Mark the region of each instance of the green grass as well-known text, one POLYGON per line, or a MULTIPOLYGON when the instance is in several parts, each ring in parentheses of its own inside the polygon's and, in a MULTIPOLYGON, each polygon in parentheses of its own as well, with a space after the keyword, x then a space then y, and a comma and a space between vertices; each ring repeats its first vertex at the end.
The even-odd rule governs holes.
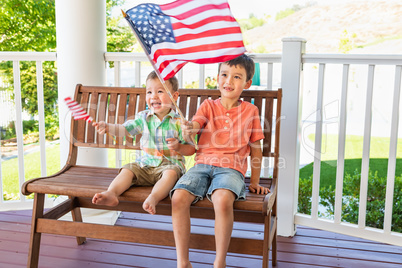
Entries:
MULTIPOLYGON (((338 135, 328 135, 323 136, 321 166, 320 169, 320 187, 327 187, 330 185, 335 186, 337 164, 338 142, 338 135)), ((379 177, 387 177, 387 173, 389 152, 390 139, 381 137, 372 137, 370 144, 370 158, 369 167, 372 172, 378 171, 379 177)), ((356 170, 360 173, 361 171, 363 144, 363 136, 347 135, 345 143, 345 152, 344 173, 354 174, 356 170)), ((397 149, 396 176, 402 174, 402 139, 398 139, 397 149)), ((300 169, 300 178, 307 178, 313 174, 313 163, 311 163, 300 169)), ((310 140, 314 141, 314 134, 308 136, 310 140)))
MULTIPOLYGON (((336 175, 336 171, 337 167, 336 164, 336 160, 321 161, 320 180, 320 187, 327 187, 331 185, 335 188, 336 175)), ((369 167, 372 172, 378 171, 378 177, 387 177, 388 159, 378 158, 371 158, 369 163, 369 167)), ((354 174, 356 170, 359 174, 361 171, 361 167, 362 159, 345 159, 344 166, 344 173, 354 174)), ((311 163, 300 169, 300 178, 307 178, 313 174, 313 163, 311 163)), ((396 164, 396 170, 395 175, 399 177, 402 173, 402 159, 397 159, 396 164)))
MULTIPOLYGON (((18 158, 14 158, 9 160, 8 160, 1 163, 1 167, 3 184, 3 191, 6 199, 18 199, 18 193, 20 192, 19 181, 18 162, 18 158)), ((41 176, 40 165, 40 151, 31 153, 24 156, 24 168, 25 176, 26 180, 27 180, 41 176)), ((46 163, 47 175, 51 175, 60 170, 60 148, 59 144, 55 144, 46 148, 46 163)))

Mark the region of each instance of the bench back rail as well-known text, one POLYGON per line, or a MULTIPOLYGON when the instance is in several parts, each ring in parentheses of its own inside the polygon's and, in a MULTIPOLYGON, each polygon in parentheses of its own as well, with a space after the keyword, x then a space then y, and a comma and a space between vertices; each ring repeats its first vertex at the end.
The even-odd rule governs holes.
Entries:
MULTIPOLYGON (((133 119, 136 113, 146 109, 145 92, 145 88, 115 87, 97 87, 77 85, 75 96, 75 100, 84 108, 95 121, 103 121, 110 123, 121 124, 128 120, 133 119)), ((279 133, 280 123, 281 88, 277 91, 270 91, 270 92, 258 90, 244 90, 241 96, 242 100, 250 102, 257 106, 259 109, 265 137, 262 143, 263 156, 273 158, 274 178, 277 174, 277 167, 279 151, 279 136, 274 133, 279 133)), ((101 148, 132 149, 139 150, 139 140, 141 136, 137 135, 134 139, 129 136, 112 138, 110 135, 99 135, 91 124, 83 120, 72 120, 73 127, 71 128, 70 155, 68 161, 70 165, 76 165, 76 147, 92 147, 101 148)), ((206 99, 216 99, 220 97, 220 91, 208 89, 179 89, 180 94, 177 104, 180 109, 187 120, 191 120, 201 103, 206 99)))

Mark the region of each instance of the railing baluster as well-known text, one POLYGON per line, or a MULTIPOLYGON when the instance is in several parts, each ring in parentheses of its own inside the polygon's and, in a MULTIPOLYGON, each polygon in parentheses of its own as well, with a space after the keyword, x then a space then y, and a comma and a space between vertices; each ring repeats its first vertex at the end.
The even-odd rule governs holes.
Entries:
MULTIPOLYGON (((114 61, 114 84, 116 87, 120 87, 121 85, 121 61, 114 61)), ((119 168, 122 166, 122 154, 121 149, 116 149, 115 152, 115 166, 119 168)))
MULTIPOLYGON (((19 61, 15 60, 13 63, 14 85, 14 91, 16 110, 16 120, 15 125, 17 141, 18 161, 18 166, 19 182, 20 188, 25 181, 24 160, 23 136, 22 113, 21 89, 20 70, 19 61)), ((19 195, 21 201, 25 201, 25 196, 20 194, 19 195)))
POLYGON ((135 87, 141 87, 141 61, 135 61, 135 87))
POLYGON ((46 163, 46 150, 45 127, 44 104, 44 95, 43 78, 43 74, 42 61, 36 61, 37 79, 37 92, 38 104, 39 126, 39 140, 40 150, 41 172, 41 176, 46 176, 47 174, 46 163))
MULTIPOLYGON (((368 74, 367 89, 366 98, 365 121, 363 143, 362 161, 361 172, 361 178, 360 197, 367 201, 368 180, 369 172, 370 150, 371 132, 372 110, 373 89, 374 79, 374 73, 375 65, 369 65, 368 74)), ((361 228, 365 227, 365 218, 366 202, 362 202, 359 208, 359 227, 361 228)), ((361 198, 360 202, 363 200, 361 198)))
POLYGON ((267 73, 267 89, 272 90, 273 82, 273 63, 269 62, 268 64, 267 73))
POLYGON ((335 201, 335 208, 337 208, 337 214, 340 215, 339 209, 343 208, 342 207, 343 183, 344 175, 344 168, 345 150, 346 130, 347 108, 347 97, 349 74, 349 64, 343 64, 342 84, 342 88, 340 108, 339 130, 338 145, 338 152, 337 163, 336 178, 335 201))
POLYGON ((325 64, 319 64, 318 86, 317 95, 316 118, 315 142, 314 153, 313 179, 312 192, 312 202, 311 215, 312 219, 317 219, 318 215, 318 204, 319 194, 320 178, 321 156, 322 139, 323 111, 323 98, 324 82, 325 68, 325 64))
POLYGON ((385 205, 384 226, 384 233, 390 234, 391 230, 392 222, 393 206, 394 188, 395 180, 396 158, 397 153, 398 131, 399 121, 400 99, 401 83, 401 79, 402 65, 397 65, 395 71, 394 93, 393 100, 392 123, 391 127, 390 142, 389 156, 388 163, 387 178, 386 193, 385 205))
POLYGON ((201 89, 205 88, 205 65, 199 65, 199 88, 201 89))

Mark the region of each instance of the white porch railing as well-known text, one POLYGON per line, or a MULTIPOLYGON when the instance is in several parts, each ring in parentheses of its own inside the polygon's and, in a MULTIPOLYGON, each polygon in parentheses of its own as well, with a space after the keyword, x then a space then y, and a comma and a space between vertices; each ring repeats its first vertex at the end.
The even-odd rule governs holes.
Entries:
MULTIPOLYGON (((46 176, 45 132, 44 102, 43 87, 43 76, 42 63, 45 61, 56 61, 56 53, 46 52, 0 52, 0 61, 12 61, 13 63, 15 107, 15 126, 17 141, 18 163, 18 178, 14 178, 18 181, 20 188, 25 181, 25 172, 24 153, 22 116, 21 89, 22 85, 20 79, 20 61, 36 61, 37 79, 37 94, 38 104, 39 126, 40 163, 41 176, 46 176)), ((23 208, 32 208, 32 202, 28 200, 21 194, 19 194, 19 201, 5 201, 4 198, 2 173, 1 164, 0 167, 0 191, 1 195, 0 200, 1 210, 23 208)))
MULTIPOLYGON (((314 127, 315 140, 314 145, 308 145, 313 153, 311 162, 314 162, 312 203, 311 215, 305 215, 294 212, 289 214, 290 224, 299 224, 402 246, 402 235, 391 231, 393 198, 400 108, 399 104, 401 84, 402 55, 349 55, 303 54, 303 50, 297 51, 284 47, 283 54, 255 54, 253 59, 260 64, 261 74, 261 86, 270 89, 282 87, 284 91, 284 100, 293 98, 293 92, 297 93, 294 107, 283 107, 286 122, 280 133, 288 133, 281 140, 291 136, 296 140, 295 146, 282 154, 285 171, 290 167, 286 164, 293 162, 297 168, 289 171, 296 188, 287 189, 287 185, 280 185, 279 197, 281 202, 281 195, 292 199, 285 201, 297 208, 297 192, 299 163, 304 160, 305 153, 304 126, 311 113, 316 113, 311 123, 314 127), (390 138, 384 230, 365 227, 368 173, 373 112, 373 89, 380 78, 375 71, 385 65, 393 67, 393 95, 389 96, 392 108, 391 132, 386 136, 390 138), (366 109, 360 119, 364 122, 362 161, 362 175, 360 197, 359 223, 357 225, 346 223, 341 220, 342 207, 343 165, 345 158, 345 144, 347 129, 348 91, 350 84, 352 67, 354 77, 362 75, 366 77, 365 97, 366 109), (334 120, 340 125, 336 133, 339 137, 338 142, 335 212, 334 219, 325 219, 318 217, 320 169, 322 153, 323 125, 327 123, 324 111, 332 102, 326 100, 325 96, 328 92, 326 80, 341 81, 336 106, 339 110, 334 120), (306 95, 306 89, 316 94, 317 101, 312 105, 310 95, 306 95), (340 75, 329 71, 335 66, 340 66, 340 75), (292 126, 293 131, 286 130, 287 125, 292 126), (299 56, 299 61, 294 55, 299 56), (301 89, 297 86, 300 82, 301 89)), ((41 61, 56 61, 56 53, 40 53, 0 52, 0 61, 14 61, 14 82, 16 101, 16 120, 19 174, 18 180, 20 187, 25 180, 22 136, 21 103, 21 84, 19 80, 19 61, 37 61, 38 99, 39 112, 41 164, 42 176, 46 176, 46 164, 44 130, 43 80, 41 70, 41 61)), ((107 77, 111 85, 122 86, 140 86, 145 83, 145 78, 151 69, 143 53, 104 53, 105 61, 113 61, 115 66, 111 73, 112 77, 107 77)), ((200 88, 205 88, 205 77, 216 76, 217 68, 213 65, 188 65, 178 75, 181 87, 197 80, 200 88)), ((21 195, 19 201, 12 202, 3 200, 2 178, 0 165, 0 188, 1 192, 0 205, 2 210, 20 207, 31 207, 31 202, 21 195)), ((287 172, 280 172, 280 182, 286 179, 282 177, 287 172)), ((302 43, 299 39, 291 41, 302 43)), ((116 157, 116 165, 120 165, 116 157)))
MULTIPOLYGON (((402 234, 391 231, 394 199, 394 189, 398 139, 400 107, 401 75, 402 71, 402 55, 347 55, 307 54, 302 57, 305 73, 308 66, 318 65, 317 84, 317 99, 315 107, 315 141, 313 146, 314 160, 311 215, 296 214, 295 219, 296 224, 318 228, 364 238, 402 246, 402 234), (339 125, 337 130, 338 138, 338 144, 334 214, 334 219, 318 218, 319 202, 319 193, 321 158, 322 154, 323 125, 329 121, 324 113, 326 106, 330 105, 330 101, 326 103, 324 97, 332 87, 324 81, 330 76, 332 81, 337 80, 342 82, 337 85, 340 95, 339 105, 334 108, 339 108, 339 113, 334 117, 339 125), (361 152, 362 159, 359 204, 358 225, 342 222, 342 207, 344 172, 346 134, 351 102, 348 98, 351 94, 358 98, 353 99, 356 105, 361 106, 359 121, 364 123, 360 131, 363 135, 363 148, 361 152), (385 204, 383 230, 366 227, 366 216, 371 138, 376 135, 384 136, 390 139, 389 146, 385 204), (378 118, 378 113, 384 113, 373 106, 374 95, 378 98, 377 103, 383 108, 390 107, 390 113, 386 113, 391 120, 389 125, 376 123, 376 127, 381 129, 374 129, 373 118, 378 118), (352 81, 358 77, 365 81, 364 94, 359 96, 349 90, 357 90, 356 86, 352 88, 352 81), (342 71, 337 74, 327 72, 328 66, 342 68, 342 71)), ((351 134, 356 134, 356 128, 351 134)))

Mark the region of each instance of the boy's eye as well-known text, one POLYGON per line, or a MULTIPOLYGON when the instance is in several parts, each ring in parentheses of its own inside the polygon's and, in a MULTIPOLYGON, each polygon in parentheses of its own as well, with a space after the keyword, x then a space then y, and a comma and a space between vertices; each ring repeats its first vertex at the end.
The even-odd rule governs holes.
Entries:
POLYGON ((159 90, 158 92, 159 94, 163 94, 165 92, 163 90, 159 90))
POLYGON ((146 94, 152 94, 152 92, 151 91, 147 91, 146 94))

